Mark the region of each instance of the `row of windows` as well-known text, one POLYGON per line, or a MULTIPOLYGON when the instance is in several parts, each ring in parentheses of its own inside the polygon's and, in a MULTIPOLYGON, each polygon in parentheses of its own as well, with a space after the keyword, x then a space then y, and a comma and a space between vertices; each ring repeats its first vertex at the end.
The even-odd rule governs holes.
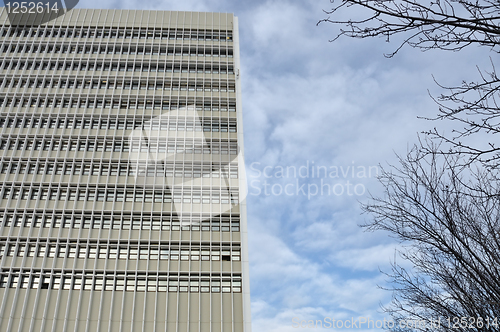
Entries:
POLYGON ((177 164, 169 163, 138 165, 126 163, 110 163, 112 164, 86 162, 78 163, 50 162, 4 162, 0 163, 0 174, 16 174, 77 175, 108 176, 128 176, 145 175, 149 177, 163 177, 198 178, 202 177, 223 178, 238 178, 238 169, 236 164, 227 164, 225 165, 213 163, 204 165, 200 164, 177 164))
POLYGON ((106 259, 154 260, 209 261, 241 261, 240 249, 228 247, 224 248, 216 247, 185 247, 162 245, 164 246, 152 245, 139 246, 130 244, 118 245, 103 245, 80 243, 81 244, 36 242, 32 243, 12 243, 0 242, 0 259, 2 256, 13 257, 46 257, 51 258, 106 259))
POLYGON ((0 116, 0 128, 42 128, 65 129, 95 129, 126 130, 136 129, 162 131, 173 130, 181 131, 228 132, 236 132, 236 119, 204 118, 199 119, 187 118, 168 117, 164 116, 160 119, 145 120, 141 117, 136 119, 132 118, 111 118, 113 119, 94 117, 44 117, 37 115, 37 117, 24 117, 26 116, 14 117, 0 116))
POLYGON ((0 150, 35 151, 77 151, 100 152, 135 152, 166 153, 205 154, 227 154, 236 155, 238 151, 237 142, 233 141, 225 141, 212 140, 207 142, 195 141, 188 142, 164 140, 149 140, 148 144, 139 140, 132 141, 132 143, 119 137, 107 140, 101 139, 89 138, 79 139, 60 139, 56 138, 36 139, 23 139, 19 138, 15 139, 0 139, 0 150))
POLYGON ((0 63, 0 69, 13 71, 16 70, 54 70, 77 71, 96 71, 101 72, 105 71, 148 72, 198 73, 219 74, 234 74, 234 66, 228 65, 221 63, 203 62, 189 63, 152 63, 146 62, 126 63, 106 62, 96 61, 92 62, 88 61, 55 61, 9 60, 5 60, 0 63))
POLYGON ((100 189, 84 187, 76 188, 48 187, 40 187, 34 185, 30 187, 4 187, 1 192, 2 199, 21 200, 83 201, 120 202, 172 203, 215 204, 239 204, 238 193, 234 190, 196 190, 189 191, 190 188, 185 187, 182 191, 175 189, 171 191, 155 190, 141 190, 137 188, 123 189, 111 189, 113 188, 100 189))
POLYGON ((157 100, 137 98, 133 98, 109 99, 100 97, 92 98, 80 98, 76 97, 72 98, 45 97, 33 98, 10 98, 0 97, 0 107, 46 107, 48 108, 53 107, 57 108, 61 107, 68 108, 102 108, 125 109, 144 109, 167 110, 177 110, 181 108, 190 107, 198 111, 225 111, 236 112, 236 102, 230 99, 226 100, 214 99, 207 101, 195 100, 189 101, 173 99, 157 100))
POLYGON ((190 278, 171 276, 152 276, 140 274, 135 275, 130 273, 117 272, 112 275, 99 272, 94 273, 49 272, 34 271, 23 273, 5 273, 0 274, 0 288, 46 289, 81 290, 111 291, 166 292, 205 292, 220 293, 241 292, 241 277, 211 278, 204 277, 190 278))
POLYGON ((240 219, 238 215, 233 215, 214 217, 207 215, 193 215, 189 216, 163 215, 156 214, 152 215, 130 214, 125 213, 122 215, 112 214, 108 212, 104 212, 94 211, 94 213, 57 213, 51 214, 50 211, 29 211, 25 213, 20 213, 10 212, 0 215, 0 225, 7 227, 15 226, 14 227, 54 228, 93 229, 136 230, 191 231, 206 231, 239 232, 240 228, 240 219))
POLYGON ((184 91, 194 91, 235 92, 235 83, 224 81, 197 81, 199 82, 175 81, 166 82, 160 81, 143 81, 126 79, 117 81, 113 79, 90 80, 76 79, 40 79, 36 80, 20 79, 17 78, 4 80, 0 77, 0 86, 4 88, 22 88, 26 87, 30 88, 75 89, 111 89, 146 90, 161 90, 184 91))
POLYGON ((210 30, 184 29, 138 28, 117 28, 95 27, 55 27, 38 27, 28 28, 4 27, 0 32, 1 37, 48 37, 71 38, 107 38, 130 39, 156 39, 183 40, 228 41, 232 41, 232 32, 224 30, 210 30))
POLYGON ((0 52, 5 53, 30 54, 40 53, 67 54, 111 54, 134 55, 165 55, 190 56, 233 57, 233 50, 225 48, 214 48, 210 46, 196 45, 192 45, 191 47, 141 46, 115 45, 101 45, 95 46, 73 45, 49 45, 27 44, 5 44, 0 48, 0 52))

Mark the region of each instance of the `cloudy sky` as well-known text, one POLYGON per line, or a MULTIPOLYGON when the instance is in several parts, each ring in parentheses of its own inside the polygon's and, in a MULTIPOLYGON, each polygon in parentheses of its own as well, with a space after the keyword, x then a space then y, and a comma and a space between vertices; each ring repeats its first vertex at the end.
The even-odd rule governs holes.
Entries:
POLYGON ((445 124, 417 119, 417 116, 433 116, 438 110, 428 94, 438 95, 440 91, 433 81, 432 74, 442 84, 458 84, 465 78, 476 77, 474 64, 487 65, 489 54, 475 48, 456 53, 425 52, 405 48, 393 59, 383 57, 398 46, 383 39, 359 40, 344 38, 330 44, 338 29, 327 23, 316 25, 319 20, 328 17, 323 11, 331 8, 330 0, 256 0, 252 1, 206 0, 132 0, 112 1, 80 0, 79 8, 109 8, 232 12, 239 17, 246 164, 249 183, 248 214, 252 315, 253 331, 258 332, 275 332, 298 331, 291 322, 294 317, 304 320, 332 317, 338 319, 369 317, 374 320, 386 318, 379 306, 389 303, 392 294, 377 287, 385 285, 386 279, 378 270, 388 271, 397 244, 385 233, 366 233, 358 226, 371 217, 360 213, 359 202, 366 201, 368 190, 376 195, 381 189, 374 178, 379 164, 395 163, 395 153, 404 154, 417 139, 417 132, 437 126, 444 128, 445 124))

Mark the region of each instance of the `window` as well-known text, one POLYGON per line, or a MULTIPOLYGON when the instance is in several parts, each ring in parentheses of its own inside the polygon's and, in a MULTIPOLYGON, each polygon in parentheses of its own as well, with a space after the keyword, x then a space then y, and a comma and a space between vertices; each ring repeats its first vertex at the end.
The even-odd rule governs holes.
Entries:
POLYGON ((144 279, 138 279, 136 283, 137 289, 137 291, 146 291, 146 280, 144 279))
POLYGON ((129 249, 129 259, 137 259, 138 257, 138 248, 134 248, 132 247, 130 248, 129 249))
POLYGON ((86 250, 87 248, 83 246, 79 246, 81 247, 78 247, 77 252, 77 258, 82 259, 86 258, 86 250))
POLYGON ((61 285, 61 281, 62 277, 60 276, 54 276, 53 279, 52 289, 58 290, 59 288, 60 290, 61 285))
POLYGON ((63 245, 64 246, 60 246, 59 248, 57 257, 60 258, 65 258, 66 256, 66 250, 67 248, 63 245))
POLYGON ((149 255, 149 250, 146 246, 146 248, 140 248, 139 251, 139 259, 142 259, 147 260, 149 255))
POLYGON ((85 278, 84 289, 87 290, 91 290, 93 285, 93 280, 92 276, 86 276, 85 278))
POLYGON ((37 256, 38 257, 44 257, 45 255, 46 250, 46 246, 45 245, 41 245, 38 247, 37 256))
POLYGON ((113 290, 114 283, 114 279, 110 278, 107 278, 105 279, 104 290, 113 290))
POLYGON ((11 188, 4 188, 3 194, 2 198, 4 199, 8 199, 10 196, 11 192, 11 188))
POLYGON ((97 253, 97 247, 95 246, 91 246, 87 249, 89 249, 88 254, 88 258, 94 258, 95 260, 97 253))
POLYGON ((109 259, 115 259, 117 258, 118 248, 116 247, 110 247, 109 250, 109 259))
POLYGON ((31 286, 32 289, 38 289, 40 284, 40 277, 38 276, 33 276, 31 286))
POLYGON ((19 280, 19 276, 15 275, 11 277, 10 289, 11 288, 17 288, 17 287, 19 280))
POLYGON ((100 248, 99 246, 98 257, 100 259, 106 259, 107 255, 107 247, 101 246, 100 248))
POLYGON ((104 201, 105 194, 105 190, 98 190, 97 192, 97 196, 96 200, 99 201, 104 201))
POLYGON ((76 245, 75 247, 74 245, 69 247, 68 257, 71 258, 75 258, 76 256, 76 248, 77 250, 76 245))
POLYGON ((101 278, 97 278, 95 279, 94 290, 103 290, 103 279, 101 278))
POLYGON ((48 248, 48 257, 53 258, 55 257, 56 253, 56 245, 49 245, 48 248))

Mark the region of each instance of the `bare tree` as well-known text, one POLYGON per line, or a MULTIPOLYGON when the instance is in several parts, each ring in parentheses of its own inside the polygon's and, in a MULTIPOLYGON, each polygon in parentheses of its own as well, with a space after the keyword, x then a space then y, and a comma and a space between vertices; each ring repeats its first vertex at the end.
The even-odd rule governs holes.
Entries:
POLYGON ((451 120, 456 126, 451 136, 442 134, 437 128, 425 132, 425 139, 418 142, 405 158, 399 158, 399 165, 382 170, 380 180, 385 190, 382 196, 373 198, 361 208, 375 218, 364 226, 367 230, 385 230, 402 242, 404 249, 399 252, 401 258, 410 263, 411 268, 405 268, 395 260, 390 273, 386 273, 392 282, 393 302, 385 309, 398 322, 413 320, 426 323, 408 328, 395 325, 394 331, 420 330, 427 331, 500 331, 500 148, 497 143, 500 132, 500 80, 495 69, 496 54, 500 52, 500 0, 438 0, 429 2, 400 0, 330 0, 334 5, 333 9, 325 12, 330 16, 317 23, 331 23, 341 28, 334 40, 344 36, 356 38, 383 37, 388 41, 397 41, 397 48, 387 57, 393 57, 403 47, 407 46, 422 50, 459 51, 471 45, 485 46, 491 61, 491 69, 487 71, 478 69, 478 79, 451 86, 440 86, 444 93, 434 99, 440 108, 434 119, 451 120), (480 134, 484 141, 473 139, 480 134))
POLYGON ((481 169, 464 171, 460 164, 460 157, 426 152, 439 150, 432 144, 424 144, 428 148, 424 152, 419 144, 404 158, 399 158, 399 166, 381 170, 380 180, 385 190, 385 197, 373 197, 370 203, 363 206, 363 210, 373 215, 374 220, 363 226, 370 230, 386 230, 402 242, 405 249, 398 253, 413 266, 408 270, 395 261, 391 273, 386 273, 393 286, 394 296, 391 305, 384 308, 396 320, 394 331, 416 330, 425 331, 500 331, 500 198, 498 185, 491 181, 488 173, 481 169), (410 330, 399 323, 407 321, 418 322, 410 330))
MULTIPOLYGON (((373 0, 330 0, 334 5, 333 9, 325 11, 329 16, 317 23, 331 23, 339 27, 340 31, 332 41, 343 36, 357 38, 384 37, 388 41, 395 39, 399 40, 395 51, 386 56, 393 57, 404 45, 426 51, 435 49, 457 51, 471 45, 484 46, 494 54, 500 53, 500 2, 496 0, 447 0, 443 1, 373 0)), ((449 119, 458 125, 452 136, 445 136, 435 129, 426 132, 429 136, 449 143, 448 149, 439 153, 458 154, 469 157, 464 162, 479 161, 491 167, 498 168, 500 161, 500 147, 495 142, 496 135, 484 146, 468 145, 467 140, 472 134, 481 133, 500 134, 500 109, 499 103, 500 81, 492 59, 492 68, 488 71, 479 70, 479 78, 475 81, 465 82, 453 87, 440 86, 446 91, 435 99, 439 106, 439 112, 435 119, 449 119)))

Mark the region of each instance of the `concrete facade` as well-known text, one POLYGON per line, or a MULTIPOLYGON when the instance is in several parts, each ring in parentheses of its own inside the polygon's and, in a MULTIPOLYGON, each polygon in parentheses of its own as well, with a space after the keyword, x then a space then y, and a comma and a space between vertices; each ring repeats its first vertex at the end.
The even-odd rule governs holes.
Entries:
POLYGON ((11 27, 3 7, 0 21, 0 331, 93 331, 251 332, 242 122, 239 70, 238 19, 231 14, 186 12, 76 9, 40 27, 11 27))

